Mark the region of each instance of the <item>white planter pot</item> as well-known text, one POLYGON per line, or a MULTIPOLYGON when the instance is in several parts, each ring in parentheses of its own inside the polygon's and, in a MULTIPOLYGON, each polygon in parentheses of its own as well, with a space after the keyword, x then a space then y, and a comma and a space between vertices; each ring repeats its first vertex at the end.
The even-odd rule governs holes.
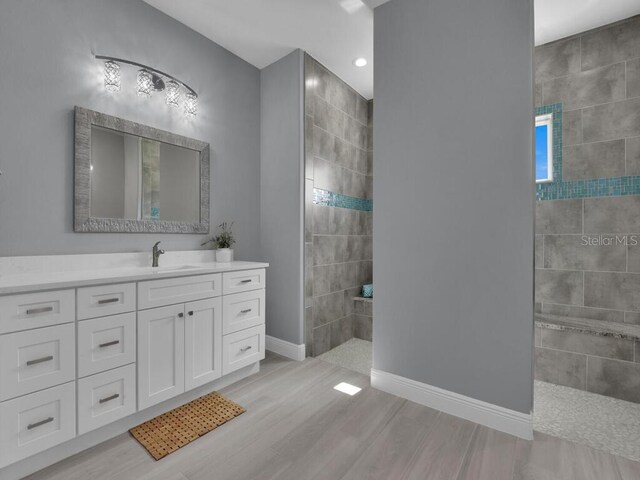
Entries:
POLYGON ((233 249, 227 248, 223 248, 221 249, 217 249, 216 252, 216 262, 221 263, 229 263, 233 261, 233 249))

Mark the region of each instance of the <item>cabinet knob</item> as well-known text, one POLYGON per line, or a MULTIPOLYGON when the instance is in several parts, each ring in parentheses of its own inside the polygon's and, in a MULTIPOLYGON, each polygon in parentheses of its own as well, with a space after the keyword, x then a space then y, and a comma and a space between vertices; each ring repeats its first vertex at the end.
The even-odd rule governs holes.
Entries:
POLYGON ((178 312, 178 318, 182 318, 184 317, 184 313, 180 312, 179 314, 178 312))
POLYGON ((194 315, 194 311, 189 311, 188 314, 189 316, 193 316, 194 315))

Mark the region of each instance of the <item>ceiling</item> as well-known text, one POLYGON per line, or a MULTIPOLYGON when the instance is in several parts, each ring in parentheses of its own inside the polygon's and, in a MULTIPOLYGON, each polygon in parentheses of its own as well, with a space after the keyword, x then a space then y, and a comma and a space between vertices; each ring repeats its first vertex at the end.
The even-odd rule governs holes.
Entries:
POLYGON ((373 11, 360 0, 145 0, 146 2, 224 47, 260 69, 264 68, 297 48, 304 50, 339 76, 367 99, 373 97, 373 11), (352 65, 353 59, 363 56, 369 62, 367 66, 359 68, 352 65))
MULTIPOLYGON (((368 99, 373 98, 373 13, 372 8, 390 0, 180 0, 145 0, 146 2, 219 44, 258 68, 263 68, 298 48, 306 51, 368 99), (369 63, 363 68, 355 67, 352 62, 357 57, 365 57, 369 63)), ((640 13, 640 0, 535 0, 535 44, 539 45, 635 15, 640 13)))

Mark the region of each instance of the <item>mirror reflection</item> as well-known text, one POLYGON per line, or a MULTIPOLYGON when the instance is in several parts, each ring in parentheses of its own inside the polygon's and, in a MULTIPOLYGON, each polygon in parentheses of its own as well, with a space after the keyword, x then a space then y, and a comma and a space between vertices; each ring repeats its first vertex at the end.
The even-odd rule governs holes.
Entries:
POLYGON ((150 139, 92 125, 91 130, 91 161, 90 168, 91 190, 91 217, 104 218, 198 223, 200 219, 200 152, 150 139))

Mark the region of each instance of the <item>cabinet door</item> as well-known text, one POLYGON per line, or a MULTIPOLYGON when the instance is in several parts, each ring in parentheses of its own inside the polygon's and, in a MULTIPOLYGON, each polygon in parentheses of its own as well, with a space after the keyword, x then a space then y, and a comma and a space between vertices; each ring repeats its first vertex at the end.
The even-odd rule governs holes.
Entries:
POLYGON ((187 303, 185 307, 186 314, 185 327, 185 389, 188 390, 212 381, 220 377, 222 373, 222 304, 221 297, 187 303))
POLYGON ((170 306, 138 312, 138 396, 139 410, 171 398, 184 392, 184 304, 170 306))

